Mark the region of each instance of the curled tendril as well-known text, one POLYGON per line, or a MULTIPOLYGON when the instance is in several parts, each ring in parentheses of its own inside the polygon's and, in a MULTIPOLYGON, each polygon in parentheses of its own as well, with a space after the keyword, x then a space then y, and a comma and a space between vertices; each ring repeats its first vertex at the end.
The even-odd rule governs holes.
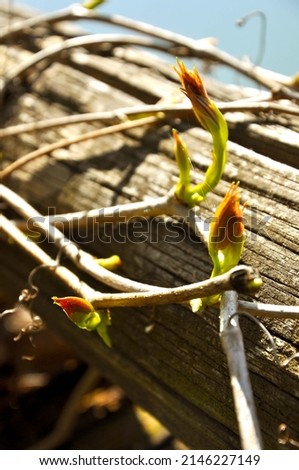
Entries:
MULTIPOLYGON (((39 271, 43 269, 54 269, 60 265, 62 256, 64 252, 69 245, 73 245, 77 249, 79 257, 79 249, 77 245, 71 241, 66 244, 62 244, 58 251, 54 264, 42 264, 35 267, 29 274, 27 282, 28 283, 28 287, 21 290, 20 294, 18 298, 18 303, 12 309, 7 309, 0 313, 0 319, 9 314, 17 312, 19 308, 21 303, 29 303, 34 300, 37 296, 39 292, 39 287, 34 283, 34 278, 39 271)), ((42 326, 42 320, 37 316, 32 316, 32 323, 26 327, 22 329, 18 335, 13 339, 16 341, 20 339, 23 335, 29 332, 36 331, 40 330, 42 326)), ((31 306, 29 306, 29 310, 31 314, 31 306)))
POLYGON ((281 363, 282 368, 283 367, 287 367, 291 361, 295 360, 299 360, 299 352, 294 353, 292 356, 291 356, 281 363))
POLYGON ((49 269, 53 266, 46 264, 41 264, 33 269, 30 273, 28 277, 28 282, 29 288, 27 289, 23 289, 19 298, 20 301, 28 301, 32 300, 36 298, 39 292, 39 288, 34 284, 34 277, 36 273, 43 269, 49 269))
POLYGON ((30 289, 26 288, 21 291, 19 298, 18 297, 19 302, 28 302, 32 300, 37 297, 39 290, 38 286, 32 285, 31 284, 30 289))
POLYGON ((0 314, 0 318, 2 318, 7 315, 10 314, 11 314, 17 311, 18 307, 17 306, 11 309, 7 309, 1 312, 0 314))
MULTIPOLYGON (((32 320, 26 327, 22 328, 18 334, 18 335, 13 338, 14 341, 19 341, 24 335, 34 333, 42 330, 44 325, 42 320, 39 316, 35 315, 36 316, 33 316, 32 320)), ((31 343, 34 347, 34 344, 31 337, 30 338, 31 343)))
POLYGON ((245 25, 250 18, 259 16, 261 20, 261 24, 260 37, 257 56, 254 62, 255 65, 261 65, 262 61, 263 60, 266 48, 266 36, 267 22, 267 18, 264 12, 259 10, 256 10, 251 12, 243 17, 236 20, 236 25, 240 27, 245 25))
POLYGON ((279 360, 277 351, 277 347, 276 345, 273 337, 267 328, 255 317, 249 313, 247 312, 237 312, 233 314, 229 317, 230 324, 235 316, 244 316, 258 325, 259 327, 267 337, 269 341, 270 345, 270 348, 269 352, 273 353, 274 359, 275 364, 283 368, 287 367, 289 363, 293 360, 298 359, 299 361, 299 353, 297 352, 293 354, 293 355, 281 362, 279 360))
POLYGON ((34 284, 34 278, 39 271, 43 269, 51 269, 55 268, 60 265, 62 256, 67 247, 71 244, 78 250, 78 256, 79 254, 79 248, 75 243, 71 242, 66 244, 61 245, 56 257, 54 264, 42 264, 35 267, 30 273, 28 277, 28 283, 29 287, 22 290, 19 299, 20 302, 25 301, 23 302, 28 302, 36 298, 39 292, 39 288, 34 284))
MULTIPOLYGON (((54 264, 42 264, 35 267, 29 274, 27 282, 28 282, 28 288, 22 289, 18 298, 18 302, 14 308, 5 310, 0 314, 0 318, 18 311, 20 307, 20 304, 25 303, 29 304, 28 308, 32 318, 31 322, 25 327, 21 329, 19 333, 12 339, 15 341, 19 341, 24 335, 39 331, 43 328, 43 323, 42 319, 38 316, 33 314, 31 309, 32 307, 32 302, 37 296, 39 292, 39 287, 34 283, 34 278, 38 272, 39 272, 43 269, 52 269, 58 266, 60 263, 61 256, 64 250, 66 245, 62 245, 58 253, 54 264)), ((34 346, 31 336, 30 338, 31 344, 34 346)))

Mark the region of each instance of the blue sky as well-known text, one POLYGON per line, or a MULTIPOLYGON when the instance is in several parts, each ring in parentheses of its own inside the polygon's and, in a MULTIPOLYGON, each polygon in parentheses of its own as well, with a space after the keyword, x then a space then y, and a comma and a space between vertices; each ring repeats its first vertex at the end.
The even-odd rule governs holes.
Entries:
MULTIPOLYGON (((299 0, 159 0, 108 0, 106 4, 102 6, 102 12, 109 14, 119 14, 137 19, 187 35, 196 39, 204 37, 216 37, 220 48, 238 57, 249 56, 253 61, 257 57, 261 30, 261 17, 253 17, 244 27, 236 27, 235 20, 255 10, 259 10, 265 13, 267 21, 266 38, 266 49, 263 61, 261 65, 265 67, 287 75, 292 75, 299 71, 299 55, 298 51, 299 37, 299 0)), ((72 2, 68 0, 24 0, 23 3, 43 11, 50 11, 70 5, 72 2)), ((92 32, 107 32, 107 26, 97 23, 88 26, 92 32)), ((7 3, 13 0, 0 0, 7 3)))

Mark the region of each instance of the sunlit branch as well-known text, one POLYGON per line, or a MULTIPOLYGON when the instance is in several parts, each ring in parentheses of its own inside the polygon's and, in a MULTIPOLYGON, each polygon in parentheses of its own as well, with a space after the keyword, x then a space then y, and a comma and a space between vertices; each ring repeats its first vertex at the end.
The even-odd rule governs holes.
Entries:
POLYGON ((260 431, 254 403, 254 399, 249 377, 242 333, 239 326, 238 317, 234 315, 237 312, 238 304, 238 296, 236 292, 232 291, 228 291, 223 294, 221 303, 220 314, 220 335, 223 349, 226 355, 230 374, 230 378, 234 401, 239 428, 242 446, 242 450, 257 450, 262 448, 261 434, 260 431), (233 320, 231 318, 234 314, 233 320))
POLYGON ((124 131, 142 126, 151 125, 156 123, 161 120, 161 117, 151 116, 132 121, 128 121, 92 131, 61 140, 37 149, 21 157, 0 171, 0 178, 5 179, 15 171, 32 161, 43 156, 51 153, 55 150, 68 147, 73 144, 83 142, 87 140, 93 139, 124 131))
POLYGON ((142 22, 116 15, 109 16, 84 8, 77 4, 73 4, 69 8, 53 13, 46 14, 36 18, 29 19, 12 26, 8 32, 6 28, 0 35, 2 42, 18 34, 23 33, 26 28, 31 28, 43 23, 54 24, 66 20, 77 20, 87 18, 117 26, 124 27, 132 31, 139 32, 169 43, 168 45, 164 45, 164 51, 180 57, 197 57, 201 59, 205 59, 226 65, 236 70, 244 75, 276 93, 278 87, 280 87, 279 94, 290 99, 299 99, 299 93, 291 89, 292 85, 291 78, 257 66, 255 67, 245 61, 240 60, 221 50, 214 46, 210 39, 197 40, 142 22))

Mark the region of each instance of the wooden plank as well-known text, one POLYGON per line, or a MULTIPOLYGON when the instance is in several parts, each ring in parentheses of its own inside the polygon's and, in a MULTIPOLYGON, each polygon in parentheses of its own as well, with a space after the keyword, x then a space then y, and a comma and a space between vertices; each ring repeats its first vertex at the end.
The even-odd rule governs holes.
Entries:
MULTIPOLYGON (((68 295, 65 290, 44 274, 40 284, 41 292, 35 303, 35 308, 51 328, 60 333, 86 361, 99 367, 108 378, 121 385, 130 397, 154 414, 177 436, 193 448, 234 449, 240 446, 225 360, 220 346, 218 313, 217 309, 209 309, 201 316, 193 315, 186 306, 168 306, 138 309, 121 309, 112 312, 112 350, 107 350, 96 335, 78 330, 51 303, 51 295, 68 295), (146 333, 146 327, 153 324, 151 333, 146 333)), ((53 207, 58 212, 95 208, 162 195, 175 184, 177 173, 172 151, 171 128, 175 123, 169 122, 158 127, 132 131, 74 145, 29 164, 9 178, 7 184, 45 214, 53 207)), ((272 135, 270 148, 263 155, 253 151, 264 129, 263 119, 256 115, 254 125, 261 131, 254 134, 245 125, 241 130, 232 124, 234 142, 229 143, 229 159, 223 180, 200 207, 203 217, 210 217, 232 180, 240 180, 243 201, 249 201, 245 211, 247 238, 243 261, 259 268, 265 284, 256 297, 263 302, 292 305, 298 304, 298 215, 299 173, 293 167, 278 163, 268 157, 276 153, 276 137, 272 135), (245 138, 248 148, 239 145, 245 138)), ((79 112, 106 110, 157 100, 176 87, 171 77, 163 76, 154 69, 143 70, 141 52, 138 63, 127 65, 125 57, 94 57, 77 52, 70 56, 65 64, 57 62, 34 78, 34 82, 10 96, 5 108, 6 125, 79 112)), ((158 218, 151 221, 142 220, 145 241, 139 243, 132 223, 116 227, 90 231, 88 249, 101 257, 117 252, 123 260, 122 272, 130 278, 165 286, 180 285, 209 277, 212 265, 205 249, 190 232, 184 238, 182 222, 158 218), (181 241, 175 244, 174 235, 181 241), (124 235, 127 242, 120 243, 124 235)), ((299 421, 298 362, 292 361, 286 369, 276 364, 261 331, 247 319, 241 319, 251 376, 265 448, 278 449, 277 428, 283 421, 288 425, 292 434, 297 435, 299 421)), ((6 161, 12 160, 41 145, 94 128, 99 125, 84 124, 4 139, 1 147, 6 161)), ((206 132, 189 122, 177 122, 192 155, 194 181, 200 181, 210 162, 211 141, 206 132)), ((16 296, 25 283, 32 264, 23 253, 4 242, 2 265, 5 270, 4 287, 16 296)), ((263 320, 275 338, 280 362, 298 349, 299 337, 298 321, 263 320)), ((285 138, 278 142, 280 159, 291 163, 296 152, 296 143, 286 141, 290 132, 286 129, 285 138)), ((11 61, 22 61, 27 51, 10 46, 11 61)), ((73 232, 75 242, 87 234, 73 232)), ((219 85, 223 95, 229 88, 219 85)), ((295 129, 299 121, 291 118, 295 129)))

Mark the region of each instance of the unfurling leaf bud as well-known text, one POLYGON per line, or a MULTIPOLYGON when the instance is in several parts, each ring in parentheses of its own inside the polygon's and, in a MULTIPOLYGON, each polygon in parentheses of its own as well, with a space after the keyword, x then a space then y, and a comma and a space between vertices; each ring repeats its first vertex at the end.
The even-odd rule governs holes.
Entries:
POLYGON ((192 199, 192 187, 190 183, 191 179, 190 180, 191 162, 187 146, 183 140, 175 129, 173 129, 172 133, 174 140, 174 153, 176 161, 179 171, 179 180, 175 188, 175 193, 178 199, 182 202, 187 204, 191 207, 195 205, 194 201, 192 199))
POLYGON ((232 183, 228 191, 216 210, 210 225, 208 246, 210 255, 214 264, 215 275, 222 274, 237 265, 240 259, 243 250, 245 238, 244 233, 243 213, 240 204, 240 193, 238 183, 232 183))
POLYGON ((173 129, 172 134, 175 142, 174 147, 174 152, 176 160, 179 170, 179 180, 182 185, 186 185, 190 184, 190 180, 191 162, 188 151, 187 147, 183 140, 175 129, 173 129))
MULTIPOLYGON (((214 216, 210 224, 208 246, 210 255, 214 265, 211 278, 223 274, 232 268, 238 265, 243 250, 245 238, 244 231, 243 215, 240 203, 240 193, 238 183, 232 183, 228 191, 214 213, 214 216)), ((203 309, 207 304, 216 304, 220 299, 222 295, 217 295, 202 299, 194 299, 189 303, 193 312, 203 309)))
POLYGON ((210 190, 215 188, 222 176, 226 162, 226 147, 228 136, 228 130, 226 121, 214 102, 209 97, 197 70, 188 70, 182 61, 177 61, 178 67, 176 70, 179 76, 182 86, 183 93, 190 99, 195 115, 202 126, 205 129, 211 134, 213 140, 212 163, 206 172, 204 181, 193 188, 193 194, 199 196, 202 200, 210 190))
POLYGON ((82 4, 82 6, 88 9, 93 9, 102 4, 105 3, 106 0, 85 0, 82 4))
POLYGON ((111 324, 109 311, 102 310, 96 311, 91 303, 85 299, 73 296, 59 298, 53 295, 52 299, 54 303, 61 307, 71 321, 76 324, 79 328, 84 329, 89 331, 96 330, 107 346, 111 346, 111 342, 106 328, 111 324))
POLYGON ((117 255, 112 255, 111 257, 107 258, 102 258, 96 259, 96 262, 101 266, 108 270, 113 271, 119 267, 121 266, 122 262, 119 256, 117 255))

